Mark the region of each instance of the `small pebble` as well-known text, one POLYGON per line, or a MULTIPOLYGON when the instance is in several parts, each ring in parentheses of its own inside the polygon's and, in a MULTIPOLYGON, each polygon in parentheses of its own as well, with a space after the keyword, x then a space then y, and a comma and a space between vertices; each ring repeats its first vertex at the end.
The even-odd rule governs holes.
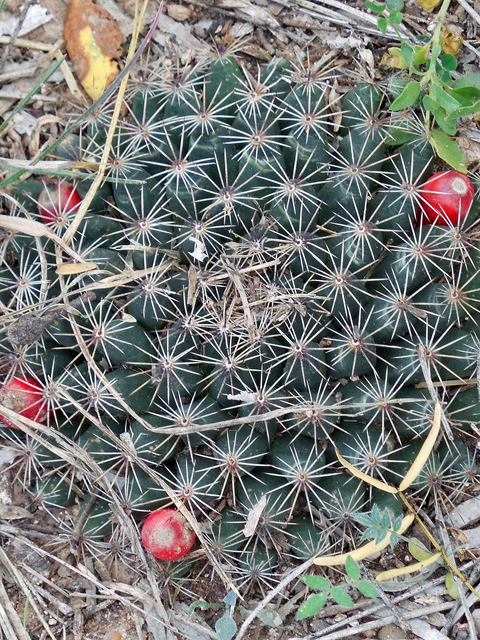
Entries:
POLYGON ((196 36, 200 38, 204 38, 210 33, 214 32, 214 21, 211 19, 202 19, 194 25, 193 29, 196 36))
POLYGON ((379 629, 378 634, 378 640, 407 640, 407 637, 405 633, 401 628, 394 624, 389 624, 379 629))
POLYGON ((186 20, 190 18, 191 14, 191 9, 185 6, 181 5, 167 4, 167 12, 170 17, 175 20, 181 22, 186 20))

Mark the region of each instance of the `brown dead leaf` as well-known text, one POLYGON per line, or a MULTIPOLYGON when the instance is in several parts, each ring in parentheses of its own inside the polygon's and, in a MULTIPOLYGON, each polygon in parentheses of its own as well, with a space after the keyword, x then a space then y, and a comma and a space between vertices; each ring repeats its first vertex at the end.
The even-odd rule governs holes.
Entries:
POLYGON ((463 39, 461 35, 461 29, 453 24, 448 26, 444 27, 442 34, 443 42, 443 49, 445 53, 455 56, 458 52, 463 42, 463 39))
POLYGON ((75 72, 87 93, 95 101, 111 83, 118 72, 118 65, 116 61, 121 55, 121 45, 123 38, 112 17, 107 11, 90 0, 70 0, 66 11, 64 23, 64 34, 68 54, 72 62, 75 72))

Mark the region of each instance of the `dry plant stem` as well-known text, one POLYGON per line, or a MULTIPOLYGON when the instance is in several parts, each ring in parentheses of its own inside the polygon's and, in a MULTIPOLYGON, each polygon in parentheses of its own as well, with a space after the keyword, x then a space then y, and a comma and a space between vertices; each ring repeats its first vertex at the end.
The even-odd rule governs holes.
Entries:
MULTIPOLYGON (((454 554, 451 546, 451 542, 447 531, 444 518, 438 501, 435 501, 435 510, 437 529, 439 531, 444 551, 449 558, 452 565, 456 567, 454 554)), ((458 589, 459 595, 464 611, 465 616, 467 620, 470 636, 470 640, 477 640, 477 636, 475 624, 466 598, 464 587, 463 580, 455 576, 454 579, 458 589)))
MULTIPOLYGON (((462 607, 462 603, 457 600, 456 607, 452 610, 448 616, 446 621, 441 631, 443 634, 448 634, 453 626, 463 615, 462 607)), ((473 569, 469 578, 469 583, 474 584, 477 582, 480 575, 480 561, 476 561, 476 565, 473 569)), ((467 599, 468 606, 472 606, 476 602, 476 598, 474 594, 470 594, 467 599)))
MULTIPOLYGON (((66 243, 69 244, 74 236, 88 209, 101 183, 106 170, 108 159, 115 130, 122 106, 129 76, 129 72, 127 72, 124 77, 119 88, 114 110, 108 132, 104 150, 96 176, 83 200, 77 213, 71 225, 65 234, 64 238, 66 243)), ((161 3, 156 17, 151 27, 144 40, 137 51, 135 52, 140 26, 143 20, 148 4, 148 0, 145 0, 141 12, 140 18, 135 20, 135 27, 131 42, 127 59, 127 66, 140 56, 152 36, 158 22, 159 17, 163 10, 163 0, 161 3)), ((134 17, 138 18, 138 14, 134 17)))
POLYGON ((441 412, 441 418, 444 431, 449 440, 453 442, 453 434, 441 403, 439 399, 437 390, 432 381, 429 364, 426 357, 424 345, 420 344, 418 346, 418 352, 420 363, 427 387, 433 401, 440 406, 441 412))
POLYGON ((8 640, 30 640, 30 637, 25 628, 18 614, 14 608, 6 591, 2 579, 0 579, 0 619, 2 631, 9 634, 7 636, 8 640))
POLYGON ((13 576, 16 579, 17 585, 23 592, 29 604, 35 612, 45 631, 52 640, 56 640, 55 636, 39 608, 34 598, 33 599, 29 590, 21 573, 2 548, 0 550, 0 559, 7 569, 13 576))
MULTIPOLYGON (((127 599, 122 596, 117 594, 117 591, 125 591, 122 587, 122 583, 112 583, 104 584, 98 580, 88 572, 72 565, 59 557, 49 553, 43 549, 37 546, 25 537, 21 535, 26 532, 22 532, 13 534, 2 526, 2 531, 13 539, 20 539, 37 554, 63 566, 67 570, 93 583, 101 593, 97 598, 108 598, 119 602, 125 606, 130 606, 142 612, 141 608, 132 603, 127 599)), ((88 595, 83 592, 74 592, 66 595, 72 597, 85 597, 88 595)))
POLYGON ((457 0, 458 4, 480 25, 480 17, 479 13, 475 10, 467 0, 457 0))
POLYGON ((427 528, 418 514, 404 495, 400 490, 398 494, 410 512, 414 515, 416 520, 436 550, 441 553, 443 559, 454 575, 460 579, 462 583, 473 593, 474 593, 480 602, 480 595, 472 585, 467 581, 463 575, 451 561, 442 548, 435 539, 428 528, 427 528))
POLYGON ((410 631, 409 626, 405 624, 405 622, 403 619, 403 615, 393 603, 382 587, 381 583, 374 581, 371 577, 363 562, 359 562, 360 565, 364 572, 369 578, 371 583, 374 584, 377 591, 381 599, 384 603, 386 607, 390 610, 392 616, 395 620, 395 624, 399 626, 405 631, 410 631))

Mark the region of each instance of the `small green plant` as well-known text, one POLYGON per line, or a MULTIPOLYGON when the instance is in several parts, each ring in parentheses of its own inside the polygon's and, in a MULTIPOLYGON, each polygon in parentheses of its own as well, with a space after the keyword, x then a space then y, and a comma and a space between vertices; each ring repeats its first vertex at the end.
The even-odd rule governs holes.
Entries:
MULTIPOLYGON (((339 605, 347 607, 353 607, 354 603, 343 587, 337 586, 332 587, 329 581, 324 576, 314 576, 310 575, 302 578, 308 587, 321 593, 313 594, 299 607, 295 619, 300 620, 314 615, 320 611, 327 601, 328 597, 332 597, 339 605)), ((361 572, 358 563, 349 555, 346 560, 345 565, 345 569, 351 581, 350 584, 355 587, 366 597, 378 597, 378 591, 372 583, 360 579, 361 572)))
MULTIPOLYGON (((395 60, 395 67, 407 70, 411 80, 400 83, 401 91, 390 106, 390 110, 395 112, 421 105, 425 111, 425 122, 429 140, 438 155, 450 165, 461 172, 466 173, 465 161, 462 152, 452 137, 456 135, 457 129, 456 121, 462 117, 480 112, 480 74, 470 73, 453 80, 452 73, 457 67, 457 61, 453 54, 442 52, 444 45, 443 31, 450 0, 444 0, 436 18, 436 25, 431 38, 421 44, 413 45, 403 40, 397 28, 402 20, 403 0, 387 0, 381 3, 374 0, 367 0, 366 7, 379 15, 378 27, 384 34, 390 25, 395 31, 401 42, 400 48, 394 47, 388 50, 391 58, 395 60), (433 128, 435 123, 440 128, 433 128)), ((402 131, 402 142, 406 139, 402 131)))
POLYGON ((380 510, 377 504, 373 504, 372 509, 370 513, 357 513, 352 516, 359 523, 367 527, 362 536, 362 540, 374 539, 375 543, 377 544, 383 541, 390 532, 390 542, 391 547, 394 548, 400 539, 399 532, 402 522, 402 514, 392 521, 388 509, 380 510))
MULTIPOLYGON (((236 596, 233 591, 229 591, 221 603, 209 603, 203 600, 198 600, 192 603, 189 609, 189 616, 198 606, 202 611, 210 609, 216 610, 225 607, 225 612, 217 621, 215 625, 215 630, 217 634, 217 640, 231 640, 235 635, 237 631, 237 626, 232 616, 235 606, 237 605, 236 596)), ((257 613, 257 616, 266 626, 277 627, 283 623, 277 612, 272 609, 265 609, 257 613)), ((240 611, 245 613, 246 611, 243 607, 239 606, 240 611)))

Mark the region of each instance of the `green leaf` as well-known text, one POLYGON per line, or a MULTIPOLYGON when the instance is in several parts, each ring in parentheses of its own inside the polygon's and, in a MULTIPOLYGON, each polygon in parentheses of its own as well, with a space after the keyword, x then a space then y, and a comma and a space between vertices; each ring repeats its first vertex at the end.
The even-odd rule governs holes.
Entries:
POLYGON ((390 11, 402 11, 404 7, 404 1, 402 0, 386 0, 386 2, 387 6, 390 11))
POLYGON ((452 78, 452 77, 449 71, 447 70, 442 70, 442 71, 439 75, 440 80, 444 83, 447 84, 451 82, 452 78))
POLYGON ((455 581, 451 572, 450 571, 446 574, 445 579, 445 585, 450 597, 455 600, 459 598, 459 593, 457 585, 455 581))
POLYGON ((457 118, 476 113, 480 111, 480 100, 474 103, 470 106, 462 107, 458 109, 452 110, 451 114, 448 115, 448 119, 457 119, 457 118))
POLYGON ((272 627, 280 627, 283 623, 281 616, 277 612, 272 609, 263 609, 255 616, 260 619, 265 625, 272 627))
POLYGON ((198 600, 193 603, 190 606, 188 612, 189 617, 197 607, 204 611, 209 609, 212 608, 217 608, 221 606, 223 606, 217 603, 209 603, 203 600, 198 600))
POLYGON ((403 14, 399 11, 391 11, 389 17, 390 21, 394 24, 399 24, 401 23, 403 18, 403 14))
POLYGON ((322 576, 303 576, 303 580, 309 587, 313 589, 322 591, 330 589, 330 584, 328 580, 322 576))
POLYGON ((373 522, 370 514, 360 513, 353 513, 352 516, 357 522, 365 526, 371 526, 373 522))
POLYGON ((380 3, 373 0, 367 0, 365 3, 365 7, 375 13, 383 13, 386 7, 386 3, 380 3))
POLYGON ((436 43, 432 45, 432 55, 431 53, 432 60, 435 60, 440 56, 442 48, 440 44, 436 43))
POLYGON ((339 605, 347 607, 353 607, 354 604, 350 597, 342 588, 338 587, 333 587, 331 591, 331 596, 339 605))
POLYGON ((356 561, 348 554, 345 564, 345 568, 347 573, 354 582, 358 581, 360 577, 360 569, 356 561))
POLYGON ((400 515, 393 521, 392 526, 393 531, 398 532, 400 529, 402 525, 403 519, 403 515, 400 515))
POLYGON ((374 585, 369 582, 365 581, 359 581, 356 585, 356 586, 362 594, 366 597, 376 597, 379 595, 377 590, 374 585))
POLYGON ((217 635, 218 640, 231 640, 235 636, 237 629, 237 625, 227 612, 215 623, 215 628, 217 635))
POLYGON ((457 131, 456 123, 454 119, 448 121, 448 115, 446 111, 442 108, 438 108, 433 112, 435 120, 442 130, 445 133, 450 136, 455 136, 457 131))
POLYGON ((381 513, 379 508, 377 504, 375 502, 372 507, 371 514, 372 523, 375 524, 380 525, 381 521, 381 513))
POLYGON ((379 530, 378 525, 371 525, 373 526, 369 527, 363 532, 362 537, 363 540, 369 539, 373 539, 376 537, 379 530))
POLYGON ((426 111, 433 111, 439 107, 438 103, 434 100, 428 95, 424 95, 423 100, 423 105, 426 111))
POLYGON ((417 65, 426 64, 429 59, 429 55, 430 45, 429 43, 423 46, 415 46, 414 49, 413 62, 417 65))
POLYGON ((235 606, 236 604, 236 595, 233 591, 229 591, 223 600, 224 603, 229 606, 235 606))
POLYGON ((387 535, 387 531, 383 529, 379 529, 377 533, 375 539, 376 544, 380 543, 381 542, 385 539, 387 535))
POLYGON ((456 141, 437 129, 432 129, 430 132, 430 141, 434 149, 439 157, 446 162, 453 168, 463 173, 468 173, 465 164, 465 159, 456 141))
POLYGON ((418 98, 420 94, 420 83, 418 82, 412 81, 407 84, 402 92, 394 101, 391 105, 390 108, 391 111, 400 111, 408 108, 414 105, 418 98))
POLYGON ((328 595, 326 592, 321 594, 314 594, 309 597, 299 608, 296 615, 296 619, 299 620, 312 616, 319 612, 325 604, 327 600, 328 595))
POLYGON ((421 562, 431 557, 432 553, 426 547, 418 538, 413 537, 409 539, 408 548, 409 552, 415 560, 421 562))
POLYGON ((460 108, 462 105, 453 97, 438 84, 433 82, 430 86, 430 95, 440 106, 446 110, 452 110, 460 108))
POLYGON ((382 513, 382 518, 381 523, 382 527, 387 528, 389 528, 390 524, 390 517, 388 509, 385 509, 382 513))
POLYGON ((471 73, 463 75, 457 79, 452 83, 452 88, 456 89, 458 88, 471 87, 475 87, 480 89, 480 73, 471 73))
POLYGON ((379 17, 377 23, 379 29, 384 35, 386 34, 387 26, 387 22, 386 18, 382 17, 379 17))
POLYGON ((406 43, 402 43, 401 48, 402 54, 407 63, 409 64, 412 62, 414 54, 414 50, 412 46, 406 43))
POLYGON ((480 98, 480 89, 476 87, 472 86, 467 86, 465 87, 456 88, 450 90, 451 95, 455 97, 455 98, 465 106, 470 106, 475 100, 480 98))
POLYGON ((447 70, 451 71, 456 70, 457 66, 457 61, 455 57, 453 55, 449 54, 445 54, 441 56, 441 62, 444 68, 447 70))

